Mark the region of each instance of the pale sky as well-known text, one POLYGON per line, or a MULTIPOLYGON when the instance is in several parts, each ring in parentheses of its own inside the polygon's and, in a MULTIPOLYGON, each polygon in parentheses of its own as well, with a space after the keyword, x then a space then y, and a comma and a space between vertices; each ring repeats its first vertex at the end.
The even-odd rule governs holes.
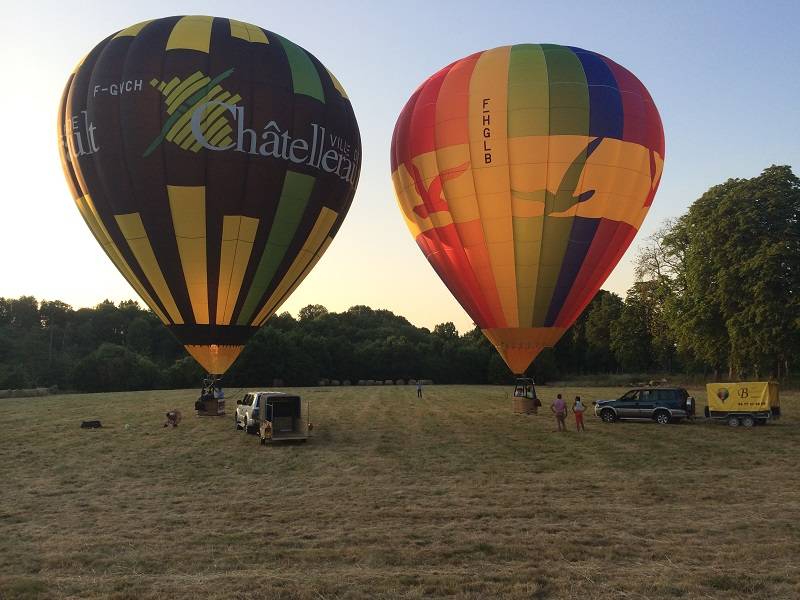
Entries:
POLYGON ((651 210, 631 248, 603 287, 623 295, 633 281, 632 261, 637 246, 667 218, 679 215, 708 188, 731 177, 752 177, 771 164, 789 164, 800 175, 800 76, 799 2, 534 2, 365 2, 265 1, 228 3, 159 1, 65 3, 51 0, 7 5, 0 26, 0 53, 3 69, 0 91, 3 138, 0 154, 5 193, 3 197, 4 233, 0 238, 0 296, 63 300, 75 308, 138 297, 99 248, 74 206, 59 165, 56 132, 56 112, 63 85, 76 62, 108 34, 142 20, 181 14, 206 14, 248 21, 287 37, 317 56, 346 88, 360 126, 363 148, 361 180, 350 212, 328 252, 281 310, 296 311, 307 304, 323 304, 331 311, 342 311, 357 303, 390 310, 423 327, 452 320, 462 333, 473 325, 422 256, 404 224, 394 198, 388 157, 392 130, 400 110, 415 88, 438 69, 473 52, 515 43, 554 43, 578 46, 601 53, 633 71, 651 92, 663 120, 666 140, 666 161, 662 183, 651 210))

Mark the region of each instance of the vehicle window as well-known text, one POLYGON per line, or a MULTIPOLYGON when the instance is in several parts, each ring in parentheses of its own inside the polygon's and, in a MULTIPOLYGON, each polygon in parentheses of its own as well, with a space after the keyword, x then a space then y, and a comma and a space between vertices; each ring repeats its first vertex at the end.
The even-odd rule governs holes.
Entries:
POLYGON ((640 394, 639 400, 643 402, 651 402, 655 401, 656 397, 655 391, 651 390, 642 390, 640 394))
POLYGON ((622 401, 636 401, 638 398, 639 391, 637 390, 631 390, 625 394, 619 399, 622 401))
POLYGON ((657 399, 660 404, 670 404, 675 402, 676 398, 675 390, 658 390, 658 395, 657 399))

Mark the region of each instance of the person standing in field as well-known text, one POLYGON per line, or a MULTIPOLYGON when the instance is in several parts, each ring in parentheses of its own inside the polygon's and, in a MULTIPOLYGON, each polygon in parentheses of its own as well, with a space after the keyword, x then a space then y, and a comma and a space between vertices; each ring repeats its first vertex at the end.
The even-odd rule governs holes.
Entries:
POLYGON ((551 404, 551 409, 555 415, 557 422, 558 432, 566 432, 566 426, 565 421, 567 413, 567 406, 560 393, 558 393, 556 400, 551 404))
POLYGON ((422 384, 421 380, 418 380, 417 383, 416 387, 417 395, 418 398, 422 398, 422 384))
POLYGON ((585 428, 583 420, 583 415, 586 407, 582 404, 580 396, 576 396, 572 408, 573 412, 575 416, 576 424, 576 431, 585 431, 585 428))

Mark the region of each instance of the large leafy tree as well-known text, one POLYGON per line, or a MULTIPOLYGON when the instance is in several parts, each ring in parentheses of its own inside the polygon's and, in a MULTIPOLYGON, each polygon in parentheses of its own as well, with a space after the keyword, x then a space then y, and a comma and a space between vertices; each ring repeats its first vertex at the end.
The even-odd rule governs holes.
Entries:
POLYGON ((616 370, 618 365, 611 347, 611 336, 612 324, 619 319, 623 309, 623 301, 619 296, 613 293, 601 290, 595 297, 587 309, 587 315, 585 323, 585 333, 587 356, 593 371, 611 372, 616 370))
POLYGON ((771 166, 752 179, 731 179, 710 189, 690 207, 689 211, 660 234, 639 257, 639 275, 655 283, 663 303, 664 316, 678 349, 717 372, 727 367, 729 377, 746 376, 783 376, 800 342, 800 182, 788 166, 771 166))

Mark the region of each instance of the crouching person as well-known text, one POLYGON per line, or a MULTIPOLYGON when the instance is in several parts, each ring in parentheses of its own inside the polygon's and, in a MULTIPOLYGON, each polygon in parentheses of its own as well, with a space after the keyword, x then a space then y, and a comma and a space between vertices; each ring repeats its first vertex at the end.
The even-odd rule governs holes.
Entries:
POLYGON ((172 410, 166 413, 166 420, 163 426, 166 427, 177 427, 180 421, 181 417, 181 413, 176 410, 172 410))

